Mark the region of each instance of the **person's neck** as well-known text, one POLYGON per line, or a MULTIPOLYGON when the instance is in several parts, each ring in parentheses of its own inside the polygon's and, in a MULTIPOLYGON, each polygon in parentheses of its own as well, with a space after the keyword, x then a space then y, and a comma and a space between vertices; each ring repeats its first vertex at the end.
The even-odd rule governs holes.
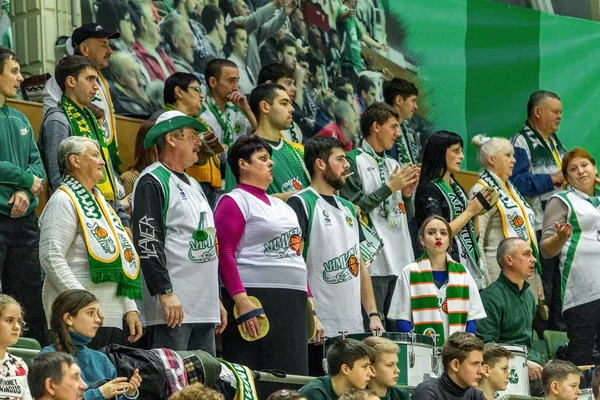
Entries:
POLYGON ((587 188, 581 189, 580 190, 587 195, 591 197, 594 196, 595 192, 595 183, 591 185, 593 186, 587 188))
POLYGON ((184 173, 185 168, 181 165, 180 161, 172 154, 168 152, 162 154, 159 158, 160 161, 169 169, 174 172, 179 173, 184 173))
POLYGON ((0 107, 3 107, 5 105, 7 98, 5 95, 1 94, 0 95, 0 107))
POLYGON ((367 142, 373 149, 376 153, 380 154, 384 152, 385 150, 381 144, 374 138, 373 134, 370 135, 365 138, 367 142))
POLYGON ((177 110, 188 116, 195 117, 197 113, 194 111, 196 110, 191 108, 193 107, 188 107, 180 102, 181 101, 176 101, 174 105, 177 110))
POLYGON ((353 386, 349 384, 345 376, 341 371, 338 375, 334 376, 331 377, 332 384, 334 391, 336 394, 338 396, 354 388, 353 386))
MULTIPOLYGON (((396 104, 394 107, 394 108, 398 113, 398 121, 399 125, 403 125, 402 124, 404 120, 401 116, 400 109, 396 104)), ((402 132, 401 129, 400 132, 402 132)))
POLYGON ((322 174, 318 174, 313 177, 310 186, 318 193, 322 195, 331 196, 335 194, 336 190, 324 180, 322 174))
POLYGON ((467 390, 465 389, 469 389, 469 386, 459 380, 455 372, 453 371, 448 371, 447 374, 451 381, 456 385, 462 389, 467 390))
POLYGON ((141 45, 150 53, 156 53, 156 48, 157 46, 149 41, 144 39, 145 38, 138 37, 138 40, 141 45))
POLYGON ((494 173, 503 183, 506 183, 507 182, 509 178, 506 174, 500 173, 496 171, 495 170, 490 168, 490 172, 494 173))
POLYGON ((381 384, 374 379, 372 378, 369 383, 367 388, 380 398, 386 396, 388 387, 382 384, 381 384))
POLYGON ((281 135, 281 130, 274 127, 267 119, 265 115, 258 124, 256 131, 257 135, 269 141, 274 142, 279 142, 281 135))
POLYGON ((7 351, 7 347, 5 346, 0 346, 0 360, 3 360, 6 356, 7 351))
POLYGON ((256 182, 255 182, 251 179, 244 179, 240 178, 239 184, 244 185, 250 186, 259 190, 266 192, 268 185, 265 188, 264 184, 261 185, 260 183, 256 182))
POLYGON ((223 113, 225 111, 226 105, 228 102, 228 100, 227 99, 223 99, 211 91, 211 96, 219 110, 223 113))
POLYGON ((548 132, 544 130, 539 125, 536 120, 535 120, 531 118, 528 121, 529 125, 543 137, 547 140, 553 132, 548 132))
POLYGON ((428 254, 432 270, 437 271, 445 271, 447 268, 447 258, 446 253, 439 252, 435 251, 437 252, 429 253, 428 251, 428 254))
POLYGON ((66 90, 64 93, 67 98, 68 98, 74 103, 82 110, 83 110, 83 108, 88 106, 90 104, 84 104, 77 100, 73 94, 71 90, 66 90))
POLYGON ((245 67, 245 59, 246 57, 244 55, 237 52, 232 52, 232 54, 237 60, 238 61, 245 67))
POLYGON ((446 171, 443 177, 443 180, 448 184, 450 184, 451 172, 447 171, 446 171))
POLYGON ((79 182, 88 192, 92 193, 93 189, 96 184, 96 182, 92 182, 89 176, 81 176, 83 175, 77 172, 75 173, 71 173, 70 176, 79 182))
POLYGON ((215 45, 219 51, 221 51, 223 47, 223 44, 219 36, 219 33, 217 29, 216 28, 206 35, 212 40, 212 41, 215 45))
POLYGON ((515 276, 515 275, 512 271, 508 270, 505 270, 501 272, 503 272, 507 279, 518 286, 519 290, 522 290, 524 286, 525 279, 520 277, 515 276))
POLYGON ((487 400, 493 400, 495 399, 496 389, 492 388, 490 384, 489 379, 483 379, 479 382, 478 389, 482 391, 487 400))

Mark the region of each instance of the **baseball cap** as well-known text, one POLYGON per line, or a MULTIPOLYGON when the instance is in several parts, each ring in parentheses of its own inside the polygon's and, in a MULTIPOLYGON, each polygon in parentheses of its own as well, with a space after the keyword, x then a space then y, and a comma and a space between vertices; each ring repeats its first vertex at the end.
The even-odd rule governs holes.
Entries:
POLYGON ((101 25, 94 23, 88 23, 77 28, 72 32, 71 39, 73 47, 76 47, 84 41, 90 38, 116 38, 120 37, 120 32, 110 32, 105 30, 101 25))

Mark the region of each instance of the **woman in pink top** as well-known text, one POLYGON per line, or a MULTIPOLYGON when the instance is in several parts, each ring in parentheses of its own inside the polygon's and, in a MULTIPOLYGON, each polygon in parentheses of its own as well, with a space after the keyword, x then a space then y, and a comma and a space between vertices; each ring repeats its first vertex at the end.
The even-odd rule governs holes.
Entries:
MULTIPOLYGON (((273 178, 273 162, 271 158, 271 147, 263 138, 253 135, 240 137, 229 150, 228 163, 239 185, 235 189, 221 198, 215 210, 215 223, 219 248, 219 270, 225 289, 222 294, 222 301, 228 312, 231 329, 223 331, 223 358, 256 369, 280 369, 292 374, 307 375, 307 272, 300 246, 301 233, 296 213, 284 202, 265 193, 273 178), (257 318, 268 318, 270 325, 269 333, 263 338, 250 342, 242 338, 238 330, 233 311, 234 304, 238 306, 241 316, 255 311, 257 307, 247 298, 254 295, 262 304, 263 312, 240 323, 253 338, 261 333, 257 318)), ((259 397, 264 398, 279 387, 275 385, 260 385, 259 397)))

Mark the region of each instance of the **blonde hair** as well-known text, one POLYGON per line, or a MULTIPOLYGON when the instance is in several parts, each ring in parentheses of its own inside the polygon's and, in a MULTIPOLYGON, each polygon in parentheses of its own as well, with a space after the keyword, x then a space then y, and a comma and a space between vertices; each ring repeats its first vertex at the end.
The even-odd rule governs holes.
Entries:
POLYGON ((472 138, 471 143, 474 146, 478 148, 477 159, 479 163, 482 167, 487 169, 489 167, 488 162, 488 157, 493 156, 504 150, 513 151, 513 147, 508 139, 501 137, 495 137, 489 138, 482 134, 478 134, 472 138))
POLYGON ((188 386, 170 396, 168 400, 224 400, 224 396, 221 394, 210 388, 205 387, 199 383, 195 383, 188 386))
POLYGON ((370 336, 363 340, 363 343, 370 349, 372 354, 374 358, 374 362, 377 363, 379 360, 382 354, 391 353, 397 354, 399 350, 398 345, 394 342, 388 339, 381 337, 374 336, 370 336))

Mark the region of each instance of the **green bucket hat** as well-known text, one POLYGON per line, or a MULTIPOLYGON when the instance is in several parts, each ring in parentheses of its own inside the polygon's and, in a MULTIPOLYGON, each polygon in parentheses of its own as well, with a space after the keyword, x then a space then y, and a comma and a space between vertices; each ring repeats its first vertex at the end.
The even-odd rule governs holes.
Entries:
POLYGON ((157 119, 155 124, 147 134, 144 140, 144 148, 147 149, 156 144, 157 138, 179 128, 190 127, 194 129, 199 133, 204 133, 209 130, 204 125, 194 118, 187 116, 181 112, 176 110, 171 111, 167 111, 161 114, 157 119))

